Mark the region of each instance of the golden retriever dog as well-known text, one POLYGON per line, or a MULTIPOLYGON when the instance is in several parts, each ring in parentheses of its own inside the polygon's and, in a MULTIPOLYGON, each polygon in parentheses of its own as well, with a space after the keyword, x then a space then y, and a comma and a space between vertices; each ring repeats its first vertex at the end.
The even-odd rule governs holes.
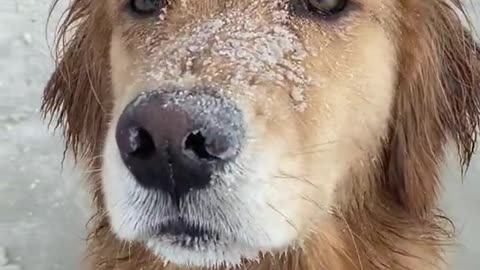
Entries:
POLYGON ((86 173, 96 212, 89 225, 87 268, 101 270, 171 270, 204 269, 299 270, 447 269, 445 247, 453 243, 453 226, 438 208, 437 198, 440 193, 440 171, 449 146, 455 146, 463 172, 467 169, 475 148, 480 120, 480 52, 475 45, 461 0, 73 0, 60 27, 58 64, 45 90, 43 111, 64 134, 67 150, 86 173))

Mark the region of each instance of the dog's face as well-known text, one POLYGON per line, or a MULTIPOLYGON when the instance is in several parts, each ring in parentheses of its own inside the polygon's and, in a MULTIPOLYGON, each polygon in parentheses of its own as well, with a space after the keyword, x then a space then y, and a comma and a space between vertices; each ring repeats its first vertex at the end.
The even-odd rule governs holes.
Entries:
MULTIPOLYGON (((453 139, 463 165, 468 165, 476 144, 480 120, 480 74, 479 51, 452 6, 463 9, 459 0, 74 0, 61 30, 60 42, 73 26, 77 29, 64 48, 60 62, 46 87, 43 110, 59 117, 57 124, 63 128, 67 146, 87 163, 99 217, 94 232, 103 254, 97 254, 102 263, 122 250, 117 241, 110 250, 110 228, 119 239, 138 243, 151 251, 164 262, 201 267, 239 264, 270 252, 277 255, 285 251, 315 249, 313 257, 329 257, 318 246, 324 246, 349 262, 353 256, 377 269, 379 265, 401 265, 405 256, 424 248, 444 236, 435 209, 439 184, 438 169, 448 139, 453 139)), ((311 269, 338 268, 313 265, 311 269)))
POLYGON ((359 166, 365 157, 374 153, 386 134, 396 82, 396 52, 392 33, 395 29, 393 18, 393 1, 301 0, 252 0, 236 1, 214 0, 152 1, 145 0, 129 1, 110 0, 108 5, 114 25, 110 53, 114 102, 111 123, 105 143, 102 179, 107 208, 114 232, 122 239, 142 241, 157 255, 174 263, 201 266, 239 263, 241 258, 254 259, 261 252, 276 252, 299 244, 313 231, 322 230, 322 224, 335 200, 335 190, 352 168, 359 166), (146 15, 137 9, 148 8, 146 15))

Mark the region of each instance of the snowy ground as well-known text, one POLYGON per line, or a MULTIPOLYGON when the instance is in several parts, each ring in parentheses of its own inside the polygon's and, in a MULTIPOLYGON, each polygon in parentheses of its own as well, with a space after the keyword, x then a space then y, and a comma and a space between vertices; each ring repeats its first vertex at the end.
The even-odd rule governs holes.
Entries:
MULTIPOLYGON (((0 0, 0 246, 7 247, 11 266, 3 267, 5 263, 4 253, 0 247, 0 270, 14 270, 13 264, 19 265, 25 270, 77 270, 84 243, 86 212, 75 199, 80 190, 78 177, 66 161, 63 171, 60 166, 62 149, 59 139, 52 137, 39 117, 38 110, 42 88, 52 68, 52 61, 46 44, 45 26, 50 0, 0 0)), ((446 176, 452 179, 446 185, 445 207, 459 225, 461 246, 453 260, 456 270, 480 270, 480 234, 478 230, 480 223, 480 183, 477 179, 480 175, 480 159, 477 158, 464 184, 460 183, 458 174, 453 174, 451 169, 446 170, 446 176)))
POLYGON ((75 270, 85 236, 84 229, 85 220, 82 210, 70 200, 78 182, 72 181, 72 171, 68 169, 68 161, 62 173, 60 165, 62 151, 60 141, 48 133, 38 113, 42 88, 53 66, 47 45, 45 33, 46 19, 51 0, 0 0, 0 214, 0 245, 8 248, 9 257, 12 262, 20 265, 26 270, 75 270))

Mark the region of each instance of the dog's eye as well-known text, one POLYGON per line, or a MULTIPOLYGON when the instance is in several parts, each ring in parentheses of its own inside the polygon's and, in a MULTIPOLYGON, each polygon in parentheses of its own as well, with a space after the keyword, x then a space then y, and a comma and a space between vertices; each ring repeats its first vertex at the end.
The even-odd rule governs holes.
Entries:
POLYGON ((346 8, 347 5, 349 0, 304 0, 306 6, 309 11, 313 13, 317 13, 323 16, 327 16, 334 15, 342 11, 346 8))
POLYGON ((148 15, 153 14, 157 12, 162 8, 166 6, 167 2, 167 0, 130 0, 130 6, 131 10, 137 14, 144 15, 148 15))

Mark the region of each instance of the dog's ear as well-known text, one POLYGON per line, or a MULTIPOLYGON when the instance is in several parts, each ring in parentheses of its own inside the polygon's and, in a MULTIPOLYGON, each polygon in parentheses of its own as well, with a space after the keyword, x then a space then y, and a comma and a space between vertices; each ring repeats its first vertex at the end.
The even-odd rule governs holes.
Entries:
POLYGON ((464 27, 455 8, 461 8, 460 4, 452 0, 457 6, 453 8, 444 1, 405 1, 411 5, 404 7, 405 16, 400 25, 399 78, 389 138, 385 150, 384 166, 385 171, 383 184, 391 198, 402 208, 411 214, 421 216, 435 208, 439 186, 439 170, 448 143, 453 141, 457 147, 463 168, 467 168, 474 151, 480 120, 480 53, 472 37, 464 27))
POLYGON ((64 20, 59 29, 57 40, 57 61, 56 68, 46 86, 43 97, 42 112, 54 122, 56 127, 62 128, 66 143, 66 147, 70 149, 76 157, 86 155, 98 154, 101 142, 99 141, 105 130, 110 99, 109 56, 109 47, 111 35, 111 31, 104 8, 100 2, 105 1, 74 0, 68 9, 64 20))

